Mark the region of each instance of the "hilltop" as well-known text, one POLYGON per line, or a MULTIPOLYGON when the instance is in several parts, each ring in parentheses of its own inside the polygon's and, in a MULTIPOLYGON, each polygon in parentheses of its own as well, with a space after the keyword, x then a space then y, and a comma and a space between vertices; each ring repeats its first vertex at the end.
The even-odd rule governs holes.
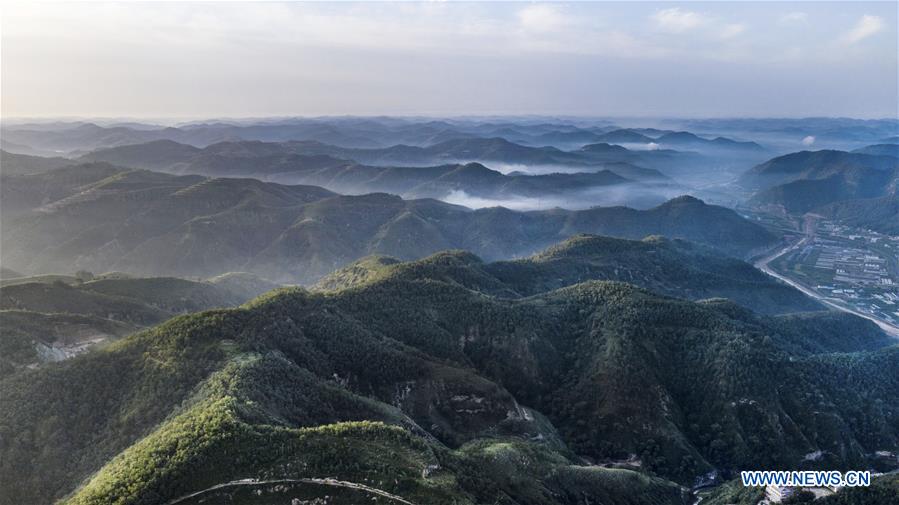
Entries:
POLYGON ((759 153, 764 151, 763 147, 755 142, 747 141, 749 142, 738 141, 723 137, 716 137, 712 139, 708 139, 701 137, 689 132, 681 131, 667 133, 657 138, 655 142, 664 147, 668 147, 692 149, 700 149, 751 152, 759 153))
POLYGON ((746 187, 757 190, 750 201, 757 205, 775 204, 783 206, 788 212, 803 213, 837 202, 877 198, 895 194, 899 176, 899 159, 892 156, 884 156, 838 151, 804 151, 775 158, 750 170, 739 181, 746 187))
POLYGON ((865 174, 888 173, 896 169, 899 162, 892 157, 830 150, 804 151, 776 157, 749 170, 740 179, 741 184, 750 189, 760 190, 800 180, 819 180, 846 174, 854 177, 865 174))

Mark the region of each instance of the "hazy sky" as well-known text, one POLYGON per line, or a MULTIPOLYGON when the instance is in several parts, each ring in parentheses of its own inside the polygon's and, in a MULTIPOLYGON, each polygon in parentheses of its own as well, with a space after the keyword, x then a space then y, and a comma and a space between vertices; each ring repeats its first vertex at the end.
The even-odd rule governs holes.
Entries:
POLYGON ((444 3, 53 3, 4 1, 0 6, 2 116, 215 117, 347 114, 556 114, 622 116, 807 116, 898 117, 897 2, 800 2, 444 3))

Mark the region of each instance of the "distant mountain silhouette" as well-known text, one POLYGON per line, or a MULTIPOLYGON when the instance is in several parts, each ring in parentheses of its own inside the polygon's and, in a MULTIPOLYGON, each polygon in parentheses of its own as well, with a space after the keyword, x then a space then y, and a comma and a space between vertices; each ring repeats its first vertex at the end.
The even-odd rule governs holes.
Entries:
MULTIPOLYGON (((81 161, 103 161, 124 166, 184 174, 197 174, 221 177, 250 177, 292 184, 313 184, 344 193, 389 192, 409 197, 444 198, 453 191, 463 191, 469 195, 483 198, 504 199, 519 197, 547 197, 623 183, 673 184, 671 180, 656 170, 621 162, 608 163, 598 162, 586 173, 558 173, 530 176, 518 173, 505 175, 478 163, 452 164, 422 167, 365 165, 334 157, 338 155, 358 156, 358 152, 319 144, 299 143, 224 142, 200 149, 167 141, 156 141, 151 143, 97 150, 81 157, 81 161)), ((440 144, 442 148, 464 150, 473 145, 480 149, 475 157, 490 157, 493 148, 506 152, 504 159, 515 158, 514 152, 535 152, 532 148, 516 145, 503 140, 480 142, 466 140, 440 144)), ((404 146, 391 147, 392 156, 408 151, 420 153, 421 149, 404 146)), ((547 155, 562 152, 551 148, 535 151, 547 155)), ((615 150, 627 154, 628 150, 614 145, 615 150)))

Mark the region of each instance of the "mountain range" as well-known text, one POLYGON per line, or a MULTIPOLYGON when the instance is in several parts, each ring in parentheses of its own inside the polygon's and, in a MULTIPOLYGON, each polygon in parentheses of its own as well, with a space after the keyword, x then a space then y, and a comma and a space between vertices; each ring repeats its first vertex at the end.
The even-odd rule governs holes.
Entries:
POLYGON ((654 236, 638 241, 591 235, 577 235, 558 245, 525 259, 484 263, 472 254, 449 254, 433 256, 426 262, 405 263, 395 258, 376 256, 364 258, 326 276, 315 285, 318 289, 337 290, 363 285, 385 278, 412 278, 461 283, 465 288, 502 298, 519 299, 590 280, 600 280, 626 282, 661 294, 695 300, 727 298, 756 312, 774 314, 822 310, 821 306, 798 291, 766 276, 748 264, 736 259, 724 257, 712 249, 681 240, 654 236))
MULTIPOLYGON (((252 140, 279 142, 303 140, 320 142, 350 148, 377 148, 401 144, 424 147, 451 140, 499 137, 527 146, 553 146, 561 148, 575 148, 596 142, 625 143, 649 143, 666 134, 681 133, 672 129, 638 128, 622 129, 609 124, 598 126, 602 121, 590 120, 589 125, 580 125, 570 120, 526 121, 491 121, 458 119, 372 118, 346 117, 342 118, 288 118, 281 120, 190 122, 171 127, 133 122, 98 124, 87 122, 16 123, 3 125, 4 149, 25 154, 42 154, 50 152, 84 152, 102 148, 161 140, 169 140, 201 147, 223 141, 252 140)), ((748 142, 745 146, 720 144, 716 147, 734 148, 750 147, 748 142)), ((705 148, 697 141, 694 147, 705 148)))
MULTIPOLYGON (((842 225, 899 234, 899 162, 895 120, 809 119, 676 119, 326 117, 196 121, 167 126, 135 121, 33 122, 4 119, 0 132, 0 503, 324 505, 392 504, 415 505, 758 505, 765 491, 739 484, 741 469, 886 471, 869 488, 840 491, 821 505, 894 505, 899 497, 899 382, 899 345, 873 322, 816 300, 786 283, 796 279, 773 250, 784 251, 808 266, 811 249, 795 246, 797 215, 812 212, 832 221, 859 248, 858 232, 878 256, 890 256, 890 241, 842 225), (764 257, 783 278, 747 263, 764 257), (751 221, 727 207, 747 208, 751 221)), ((889 305, 893 288, 885 281, 858 290, 878 307, 889 305)))
POLYGON ((631 238, 660 234, 706 244, 732 256, 743 257, 777 244, 776 236, 729 210, 689 197, 680 197, 643 211, 622 207, 518 212, 502 208, 469 209, 429 199, 409 200, 386 194, 342 196, 315 186, 288 186, 255 180, 182 176, 122 168, 103 163, 89 163, 36 174, 2 176, 3 265, 24 273, 118 270, 144 276, 208 277, 231 271, 246 271, 280 283, 309 283, 350 262, 369 254, 383 254, 409 260, 450 248, 467 249, 490 261, 528 255, 575 233, 591 233, 631 238))
POLYGON ((295 499, 343 504, 366 502, 434 504, 515 503, 582 504, 586 496, 621 504, 691 504, 682 486, 747 468, 865 468, 878 451, 899 450, 899 375, 899 348, 867 320, 831 312, 765 317, 721 299, 698 302, 666 297, 625 283, 586 279, 620 248, 635 256, 673 255, 686 244, 651 241, 636 243, 577 236, 524 262, 486 265, 464 252, 443 253, 409 264, 375 261, 384 266, 329 280, 331 291, 312 292, 296 288, 271 292, 241 307, 178 317, 156 328, 132 335, 103 350, 0 379, 0 501, 19 503, 47 502, 61 498, 72 504, 198 503, 210 500, 256 504, 295 499))
POLYGON ((743 166, 743 160, 760 162, 767 153, 759 145, 706 134, 700 135, 672 129, 638 128, 627 129, 596 125, 597 121, 590 121, 590 126, 580 126, 569 121, 543 122, 497 122, 470 120, 424 120, 388 118, 294 118, 281 120, 188 123, 172 127, 135 123, 114 123, 102 125, 84 122, 30 123, 3 124, 3 150, 23 154, 64 155, 73 157, 101 149, 166 140, 201 148, 222 142, 259 141, 274 143, 296 143, 299 154, 323 153, 369 165, 435 165, 471 162, 531 165, 545 168, 562 166, 575 168, 592 167, 601 162, 626 162, 663 171, 668 175, 695 175, 699 170, 715 176, 733 164, 743 166), (614 157, 592 150, 580 151, 583 146, 603 143, 628 145, 636 150, 621 149, 614 157), (729 160, 722 166, 721 157, 729 160))
MULTIPOLYGON (((599 163, 592 171, 530 175, 516 172, 505 174, 476 163, 416 167, 364 165, 334 157, 330 154, 297 154, 295 145, 256 142, 235 142, 215 144, 202 149, 169 141, 157 141, 151 143, 97 150, 79 159, 88 162, 101 161, 128 167, 149 169, 181 174, 198 174, 219 177, 249 177, 286 184, 306 184, 319 186, 342 193, 357 194, 375 192, 388 192, 411 198, 445 198, 453 192, 463 192, 471 196, 488 199, 551 198, 569 197, 576 202, 585 192, 594 191, 595 198, 601 198, 605 186, 638 185, 645 193, 658 192, 658 199, 664 201, 663 193, 676 191, 674 182, 656 170, 644 168, 627 163, 599 163)), ((609 193, 626 194, 625 188, 615 188, 609 193)))
POLYGON ((484 138, 468 137, 448 140, 426 146, 405 145, 401 144, 376 148, 351 148, 314 141, 263 142, 257 141, 236 141, 211 144, 202 149, 168 140, 98 149, 81 156, 81 161, 103 161, 132 167, 183 172, 192 165, 212 167, 218 164, 226 164, 236 158, 260 158, 277 156, 302 155, 309 159, 334 160, 330 163, 352 162, 380 167, 416 167, 465 163, 474 161, 513 167, 545 174, 548 170, 577 171, 592 171, 607 163, 628 163, 632 165, 655 165, 664 166, 676 163, 703 162, 695 153, 685 153, 669 150, 630 150, 624 147, 600 142, 585 145, 576 150, 566 151, 550 146, 536 147, 518 144, 501 137, 484 138))

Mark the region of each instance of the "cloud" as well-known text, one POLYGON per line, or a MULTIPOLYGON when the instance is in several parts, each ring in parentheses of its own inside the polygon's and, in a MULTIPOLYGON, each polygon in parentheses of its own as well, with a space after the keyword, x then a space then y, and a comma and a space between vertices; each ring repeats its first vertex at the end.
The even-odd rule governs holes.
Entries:
POLYGON ((815 143, 816 139, 816 137, 810 135, 803 138, 801 142, 803 146, 811 146, 815 143))
POLYGON ((780 24, 803 24, 807 22, 808 18, 808 14, 804 12, 795 12, 787 13, 781 16, 779 20, 780 24))
POLYGON ((869 37, 881 31, 884 27, 884 22, 881 17, 870 15, 863 15, 853 28, 843 36, 841 40, 846 43, 853 44, 869 37))
POLYGON ((743 33, 746 29, 745 25, 739 24, 727 24, 720 30, 719 34, 721 38, 727 39, 735 37, 743 33))
POLYGON ((737 36, 746 31, 746 25, 739 23, 728 23, 717 17, 697 12, 685 10, 676 7, 656 11, 651 17, 658 29, 664 32, 678 34, 703 28, 706 35, 723 39, 729 39, 737 36))
POLYGON ((529 5, 516 13, 520 24, 525 30, 544 33, 556 31, 564 27, 569 22, 566 18, 556 7, 545 4, 529 5))
POLYGON ((680 33, 694 29, 706 24, 707 20, 704 15, 696 12, 683 10, 678 7, 658 10, 652 17, 658 27, 663 30, 674 33, 680 33))

